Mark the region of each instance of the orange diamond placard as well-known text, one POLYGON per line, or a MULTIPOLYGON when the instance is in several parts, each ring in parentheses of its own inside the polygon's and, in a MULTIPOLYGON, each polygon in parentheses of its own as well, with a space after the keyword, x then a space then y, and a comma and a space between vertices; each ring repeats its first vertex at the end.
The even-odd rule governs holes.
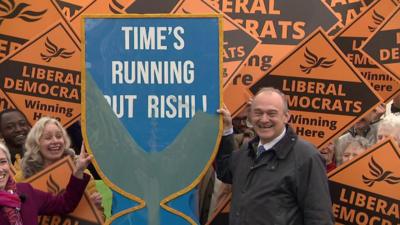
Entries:
POLYGON ((0 91, 0 111, 7 109, 15 108, 15 106, 13 104, 1 89, 0 91))
MULTIPOLYGON (((53 194, 58 194, 64 191, 67 186, 69 178, 73 172, 74 165, 70 157, 66 157, 48 167, 42 171, 36 174, 25 181, 29 183, 35 188, 45 192, 49 192, 53 194)), ((102 217, 96 207, 91 201, 88 194, 85 192, 80 202, 75 210, 71 213, 67 215, 39 216, 39 225, 54 224, 85 224, 89 225, 102 224, 103 222, 102 217)))
POLYGON ((373 58, 376 62, 382 66, 387 70, 398 77, 396 78, 400 79, 400 6, 398 6, 396 10, 384 21, 382 26, 378 29, 366 40, 365 44, 361 47, 363 51, 373 58))
POLYGON ((83 14, 126 14, 125 9, 131 5, 134 0, 92 0, 94 1, 87 5, 71 18, 70 19, 71 25, 73 29, 77 35, 80 40, 82 39, 81 35, 81 29, 82 23, 81 19, 83 14))
POLYGON ((344 28, 335 36, 334 41, 347 57, 360 72, 364 78, 368 80, 374 89, 382 98, 384 102, 390 101, 400 90, 400 82, 395 75, 380 67, 366 54, 358 49, 367 39, 383 22, 396 8, 400 3, 400 1, 388 0, 379 0, 374 2, 371 6, 356 19, 354 21, 344 28))
POLYGON ((178 14, 195 14, 197 13, 216 14, 220 13, 224 15, 223 25, 224 39, 223 62, 223 84, 225 85, 230 79, 234 79, 233 76, 239 71, 254 49, 261 41, 242 27, 238 25, 229 17, 222 13, 217 9, 213 8, 210 4, 203 0, 184 0, 179 2, 175 9, 171 13, 178 14))
POLYGON ((343 1, 341 0, 324 0, 325 3, 335 12, 336 16, 340 19, 340 23, 342 26, 347 25, 362 12, 367 8, 369 4, 371 4, 372 0, 366 0, 368 1, 362 0, 343 1))
POLYGON ((328 30, 338 22, 338 18, 334 15, 332 10, 322 0, 310 0, 306 2, 294 0, 286 1, 237 1, 205 0, 231 18, 249 32, 261 40, 261 44, 257 45, 250 57, 246 61, 244 67, 224 86, 224 103, 233 115, 238 114, 249 99, 248 89, 257 80, 265 74, 271 67, 277 63, 287 54, 294 49, 297 45, 317 28, 322 26, 324 30, 328 30))
POLYGON ((65 126, 69 126, 79 118, 80 114, 80 103, 81 95, 80 91, 81 81, 81 74, 80 70, 81 66, 81 52, 79 43, 72 38, 70 28, 63 23, 59 23, 41 35, 29 42, 23 47, 15 53, 6 58, 4 62, 0 64, 0 88, 18 109, 24 112, 30 124, 34 124, 41 116, 50 116, 56 118, 65 126))
POLYGON ((82 13, 86 7, 94 2, 96 0, 51 0, 56 6, 59 11, 61 11, 61 12, 65 18, 69 21, 76 16, 82 13))
POLYGON ((48 0, 35 1, 29 0, 2 0, 0 6, 0 64, 6 56, 14 52, 24 44, 56 23, 60 22, 63 18, 61 14, 56 9, 54 5, 48 0))
POLYGON ((273 68, 250 88, 251 94, 255 94, 260 88, 267 86, 274 87, 284 92, 287 96, 290 112, 289 122, 298 134, 318 147, 322 147, 330 139, 340 134, 356 122, 357 118, 367 113, 379 103, 380 99, 376 92, 369 86, 367 82, 347 60, 341 52, 324 33, 320 28, 313 33, 307 39, 298 45, 297 49, 290 54, 273 68))
POLYGON ((332 209, 337 224, 399 224, 400 218, 399 214, 400 196, 399 188, 400 184, 400 170, 399 166, 400 160, 400 152, 398 147, 393 140, 387 140, 379 143, 363 154, 338 168, 328 174, 331 196, 333 204, 332 209))

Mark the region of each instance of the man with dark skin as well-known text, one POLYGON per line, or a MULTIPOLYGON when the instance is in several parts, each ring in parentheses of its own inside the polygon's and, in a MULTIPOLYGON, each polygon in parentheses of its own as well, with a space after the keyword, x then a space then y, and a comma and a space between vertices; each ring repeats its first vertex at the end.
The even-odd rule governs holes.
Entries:
POLYGON ((24 146, 27 135, 31 128, 31 127, 23 113, 16 109, 7 109, 0 112, 0 135, 4 140, 6 145, 10 151, 12 163, 14 163, 17 158, 22 158, 24 153, 24 146))

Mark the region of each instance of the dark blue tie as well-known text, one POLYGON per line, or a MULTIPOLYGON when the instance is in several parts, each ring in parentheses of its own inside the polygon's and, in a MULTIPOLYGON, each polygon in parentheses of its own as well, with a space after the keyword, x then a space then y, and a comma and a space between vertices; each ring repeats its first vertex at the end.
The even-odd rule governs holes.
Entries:
POLYGON ((260 157, 261 154, 266 151, 266 150, 263 145, 260 145, 257 149, 257 156, 256 154, 257 158, 260 157))

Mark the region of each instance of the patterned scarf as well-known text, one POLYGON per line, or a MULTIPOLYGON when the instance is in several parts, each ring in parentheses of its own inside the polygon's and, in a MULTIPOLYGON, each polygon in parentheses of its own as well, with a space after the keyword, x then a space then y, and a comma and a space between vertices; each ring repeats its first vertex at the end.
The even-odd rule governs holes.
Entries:
POLYGON ((4 190, 0 191, 0 206, 3 206, 1 212, 6 217, 4 218, 8 218, 10 225, 23 225, 21 215, 20 216, 21 201, 16 191, 16 184, 10 173, 10 176, 4 190))

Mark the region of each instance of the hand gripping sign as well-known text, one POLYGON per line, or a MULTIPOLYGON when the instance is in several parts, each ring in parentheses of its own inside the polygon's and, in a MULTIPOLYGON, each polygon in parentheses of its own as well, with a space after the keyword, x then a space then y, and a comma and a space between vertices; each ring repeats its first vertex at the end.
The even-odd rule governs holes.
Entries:
POLYGON ((136 201, 140 204, 115 215, 110 220, 126 216, 137 210, 147 213, 145 221, 135 220, 132 224, 147 224, 151 225, 170 224, 196 224, 193 218, 181 212, 185 210, 174 204, 167 203, 190 191, 199 181, 215 156, 221 133, 221 121, 216 111, 220 106, 221 90, 220 86, 222 33, 220 24, 221 18, 215 15, 187 15, 183 16, 159 15, 121 15, 117 16, 87 16, 83 18, 84 52, 84 72, 82 113, 85 142, 95 158, 95 164, 105 182, 119 194, 136 201))

